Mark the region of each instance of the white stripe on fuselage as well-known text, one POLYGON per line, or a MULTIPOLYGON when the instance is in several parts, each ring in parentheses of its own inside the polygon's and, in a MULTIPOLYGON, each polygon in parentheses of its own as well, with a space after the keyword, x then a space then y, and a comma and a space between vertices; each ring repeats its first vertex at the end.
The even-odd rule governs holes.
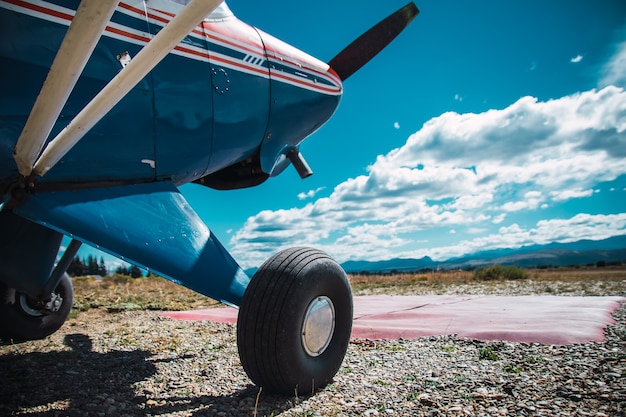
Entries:
MULTIPOLYGON (((225 35, 219 32, 198 26, 189 36, 202 43, 207 42, 229 49, 242 55, 242 59, 212 51, 194 45, 182 43, 169 53, 191 59, 206 62, 214 59, 220 65, 238 71, 252 75, 269 78, 267 66, 268 59, 263 48, 225 35)), ((303 66, 283 61, 273 60, 276 64, 290 68, 293 72, 276 71, 272 72, 272 78, 278 81, 324 94, 335 95, 341 94, 341 87, 336 84, 336 80, 321 72, 309 69, 303 66), (332 84, 320 83, 319 79, 323 79, 332 84)), ((5 0, 0 3, 0 7, 47 21, 68 26, 76 10, 43 1, 21 0, 5 0)), ((147 17, 148 23, 163 27, 171 20, 170 14, 180 10, 181 6, 162 0, 158 4, 170 4, 169 10, 163 12, 151 9, 147 12, 132 5, 145 3, 136 1, 129 4, 121 3, 122 7, 118 6, 116 11, 145 22, 147 17)), ((105 36, 144 47, 152 39, 152 34, 111 21, 104 32, 105 36)), ((270 66, 272 61, 271 56, 269 60, 270 66)))

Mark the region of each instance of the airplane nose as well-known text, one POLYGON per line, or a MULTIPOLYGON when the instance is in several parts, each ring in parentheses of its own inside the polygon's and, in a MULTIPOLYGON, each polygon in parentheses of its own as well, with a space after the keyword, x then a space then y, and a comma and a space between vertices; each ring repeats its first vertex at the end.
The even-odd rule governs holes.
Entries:
POLYGON ((281 172, 288 162, 294 162, 301 176, 309 176, 311 171, 299 153, 290 153, 293 149, 297 150, 301 142, 325 123, 332 115, 339 104, 343 91, 342 80, 329 65, 266 33, 259 31, 265 47, 270 79, 270 112, 267 130, 261 148, 261 166, 263 171, 273 176, 281 172))

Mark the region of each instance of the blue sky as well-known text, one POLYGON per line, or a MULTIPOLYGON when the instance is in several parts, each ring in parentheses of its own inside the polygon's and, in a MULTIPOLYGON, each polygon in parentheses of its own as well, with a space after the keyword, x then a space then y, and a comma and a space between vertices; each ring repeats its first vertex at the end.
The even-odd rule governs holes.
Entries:
MULTIPOLYGON (((182 186, 183 194, 217 236, 244 268, 257 266, 279 249, 302 244, 325 250, 340 262, 428 256, 441 260, 483 250, 586 239, 602 239, 626 233, 626 7, 625 1, 462 1, 428 0, 415 2, 422 13, 388 48, 344 83, 343 101, 333 118, 302 145, 301 150, 316 174, 302 181, 293 168, 253 189, 219 192, 196 185, 182 186)), ((229 6, 239 18, 327 62, 364 31, 406 3, 402 1, 320 0, 308 7, 299 2, 278 0, 268 3, 246 0, 230 0, 229 6)))

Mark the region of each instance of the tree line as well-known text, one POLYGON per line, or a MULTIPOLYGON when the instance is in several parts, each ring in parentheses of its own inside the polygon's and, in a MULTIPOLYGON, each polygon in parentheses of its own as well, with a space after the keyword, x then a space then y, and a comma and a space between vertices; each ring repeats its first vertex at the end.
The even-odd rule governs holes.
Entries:
MULTIPOLYGON (((103 277, 109 275, 109 271, 102 256, 99 260, 97 258, 89 254, 86 258, 81 258, 77 256, 74 257, 67 270, 68 275, 73 277, 80 276, 94 275, 103 277)), ((119 266, 112 272, 121 275, 126 275, 135 278, 144 277, 142 270, 138 267, 134 265, 130 265, 126 266, 119 266)))

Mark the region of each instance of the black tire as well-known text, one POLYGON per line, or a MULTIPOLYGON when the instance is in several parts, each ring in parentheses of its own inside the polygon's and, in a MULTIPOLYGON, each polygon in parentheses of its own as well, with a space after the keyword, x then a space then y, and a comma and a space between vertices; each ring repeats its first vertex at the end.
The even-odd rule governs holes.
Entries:
POLYGON ((237 343, 241 363, 249 378, 266 392, 285 394, 308 394, 327 385, 339 370, 347 349, 351 333, 353 314, 352 294, 346 274, 340 266, 324 252, 309 248, 293 248, 278 253, 266 261, 255 274, 244 294, 239 311, 237 326, 237 343), (317 324, 313 317, 318 306, 324 325, 319 327, 329 331, 316 340, 313 332, 303 333, 304 322, 317 324), (328 324, 334 312, 333 330, 328 324))
POLYGON ((48 311, 32 302, 23 294, 0 283, 0 339, 15 342, 20 342, 45 338, 59 329, 67 319, 72 308, 74 295, 72 282, 68 274, 64 275, 54 291, 60 298, 61 303, 57 311, 48 311))

